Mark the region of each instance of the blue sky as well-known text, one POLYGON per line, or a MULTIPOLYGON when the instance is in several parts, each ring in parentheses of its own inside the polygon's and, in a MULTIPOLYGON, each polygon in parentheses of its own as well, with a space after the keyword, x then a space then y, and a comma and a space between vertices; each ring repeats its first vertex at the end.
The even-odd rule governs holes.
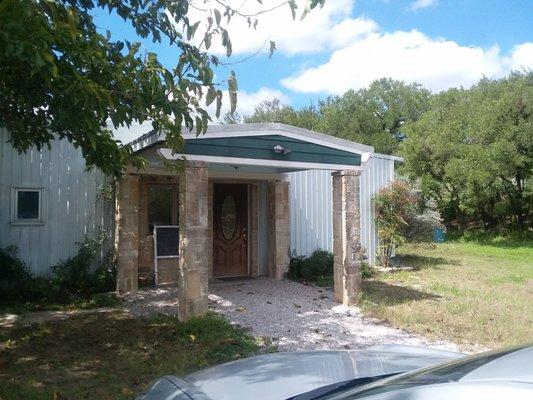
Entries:
MULTIPOLYGON (((239 83, 239 112, 247 115, 259 101, 276 98, 296 107, 308 104, 328 95, 342 94, 345 90, 366 87, 372 80, 385 76, 411 82, 416 80, 435 92, 454 86, 469 86, 482 76, 497 77, 503 76, 513 69, 533 68, 533 0, 327 0, 324 9, 314 11, 301 22, 292 22, 288 7, 261 17, 257 31, 251 31, 242 20, 234 19, 228 26, 235 53, 227 62, 241 60, 257 50, 265 40, 275 40, 279 49, 270 60, 265 50, 246 62, 231 66, 236 71, 239 83)), ((116 18, 100 11, 95 15, 98 27, 110 29, 114 37, 135 40, 135 34, 116 18)), ((171 67, 179 56, 173 48, 144 41, 145 50, 155 51, 166 65, 171 67)), ((225 67, 215 71, 221 80, 229 73, 225 67)), ((248 11, 258 7, 257 1, 248 0, 248 11)), ((280 0, 263 0, 264 5, 278 4, 280 0)), ((215 53, 223 51, 219 45, 211 48, 215 53)), ((243 0, 234 0, 240 5, 243 0)))

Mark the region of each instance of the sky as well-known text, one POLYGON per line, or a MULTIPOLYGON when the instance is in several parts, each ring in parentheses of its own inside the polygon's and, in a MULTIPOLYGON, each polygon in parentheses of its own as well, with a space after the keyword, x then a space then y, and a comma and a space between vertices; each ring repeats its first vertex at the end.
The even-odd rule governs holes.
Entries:
MULTIPOLYGON (((227 60, 222 46, 217 43, 209 49, 227 63, 238 63, 217 68, 216 79, 223 81, 231 69, 235 70, 239 85, 237 112, 242 115, 250 114, 259 102, 276 98, 297 108, 311 104, 329 95, 342 95, 346 90, 366 88, 374 79, 389 77, 407 82, 418 82, 435 93, 453 87, 469 87, 483 77, 496 78, 504 76, 513 70, 533 69, 533 0, 327 0, 323 8, 314 10, 303 20, 293 21, 288 5, 262 15, 255 30, 243 20, 234 17, 227 26, 233 45, 233 55, 227 60), (268 46, 261 46, 271 40, 276 41, 277 51, 269 59, 268 46), (254 54, 248 61, 238 62, 254 54)), ((116 17, 99 10, 95 15, 97 27, 111 30, 114 39, 138 40, 133 31, 116 17)), ((164 65, 171 68, 180 56, 176 49, 164 44, 154 44, 145 39, 143 49, 156 52, 164 65)), ((231 3, 243 6, 242 11, 253 11, 262 7, 257 0, 227 0, 231 3)), ((283 0, 263 0, 263 8, 279 4, 283 0)), ((194 11, 190 16, 191 21, 206 18, 202 13, 194 11)), ((306 0, 296 0, 301 7, 306 0)), ((198 0, 198 4, 212 0, 198 0)))

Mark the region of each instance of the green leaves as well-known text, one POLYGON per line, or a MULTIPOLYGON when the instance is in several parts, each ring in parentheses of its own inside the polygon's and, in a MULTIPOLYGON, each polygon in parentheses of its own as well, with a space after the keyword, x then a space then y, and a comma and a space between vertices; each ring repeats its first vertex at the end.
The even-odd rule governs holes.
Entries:
POLYGON ((187 27, 187 40, 189 40, 190 41, 195 35, 197 29, 200 24, 200 20, 195 23, 187 27))
POLYGON ((236 78, 235 73, 234 71, 231 71, 230 75, 228 78, 228 89, 230 101, 230 112, 233 113, 235 112, 237 104, 237 95, 238 87, 236 78))
POLYGON ((529 185, 533 172, 533 123, 531 110, 533 95, 533 76, 531 72, 526 74, 512 74, 507 78, 499 80, 483 79, 469 90, 451 89, 433 97, 428 111, 416 122, 406 125, 407 140, 401 145, 401 152, 405 159, 405 171, 410 177, 420 180, 425 195, 436 197, 446 220, 472 225, 491 227, 518 227, 525 229, 531 222, 530 200, 533 193, 529 185))
POLYGON ((206 49, 208 51, 211 46, 212 36, 212 33, 209 33, 209 32, 205 34, 204 41, 206 49))
POLYGON ((274 41, 270 41, 269 54, 269 58, 271 58, 273 54, 276 50, 276 43, 274 41))
POLYGON ((405 229, 417 213, 417 206, 420 201, 417 194, 409 183, 399 180, 393 182, 389 185, 380 189, 378 193, 372 198, 372 204, 374 208, 375 220, 378 231, 379 240, 380 260, 383 267, 390 268, 391 258, 395 247, 406 242, 405 229))
POLYGON ((222 16, 219 10, 215 8, 213 11, 215 18, 215 19, 217 26, 220 26, 221 22, 222 16))
POLYGON ((311 10, 312 10, 318 5, 323 6, 325 2, 325 0, 308 0, 303 12, 301 16, 301 20, 303 20, 311 10))
POLYGON ((231 41, 229 37, 228 31, 220 27, 222 40, 222 44, 226 49, 226 55, 227 57, 231 56, 232 52, 232 46, 231 41))
MULTIPOLYGON (((201 21, 190 21, 189 1, 45 0, 41 1, 7 0, 0 3, 0 124, 9 131, 11 144, 21 152, 35 145, 39 149, 50 144, 56 138, 68 140, 82 152, 88 168, 97 167, 107 174, 120 176, 128 164, 142 169, 147 161, 132 153, 132 148, 114 140, 111 128, 128 127, 134 123, 151 122, 154 132, 164 136, 168 146, 177 152, 183 145, 182 128, 201 134, 206 131, 210 118, 204 107, 215 105, 215 115, 219 118, 223 96, 219 83, 214 83, 214 68, 222 63, 218 58, 207 53, 218 35, 229 58, 234 49, 228 31, 222 25, 235 17, 249 21, 251 30, 257 25, 256 15, 245 15, 222 0, 216 2, 216 7, 198 10, 206 15, 205 31, 201 21), (175 65, 168 67, 161 64, 156 53, 147 53, 138 41, 116 40, 112 32, 94 24, 93 15, 96 8, 118 15, 134 29, 138 37, 158 42, 166 39, 176 51, 175 65), (198 35, 206 51, 195 44, 198 35)), ((230 109, 234 113, 237 103, 237 79, 233 71, 228 78, 230 109)), ((295 11, 296 3, 292 0, 291 10, 295 11)), ((270 53, 276 49, 272 41, 270 53)))
POLYGON ((296 12, 298 7, 296 1, 297 0, 288 0, 288 4, 290 8, 293 20, 297 19, 296 18, 296 12))

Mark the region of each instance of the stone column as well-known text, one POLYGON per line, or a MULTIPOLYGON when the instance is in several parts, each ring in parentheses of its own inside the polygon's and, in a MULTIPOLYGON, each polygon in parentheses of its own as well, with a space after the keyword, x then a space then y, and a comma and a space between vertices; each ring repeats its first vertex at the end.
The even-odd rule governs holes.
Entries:
POLYGON ((180 259, 179 263, 180 271, 179 288, 179 316, 180 320, 186 320, 193 316, 200 315, 208 310, 208 288, 210 251, 212 253, 212 247, 209 239, 208 212, 208 177, 207 162, 189 162, 185 163, 184 171, 180 174, 179 193, 179 226, 180 242, 179 247, 180 259))
POLYGON ((332 173, 333 181, 333 241, 334 263, 334 295, 337 302, 348 305, 352 302, 361 285, 361 256, 360 233, 360 208, 359 171, 339 171, 332 173))
POLYGON ((117 259, 117 292, 121 293, 132 292, 136 292, 138 288, 138 254, 139 212, 139 178, 135 175, 125 175, 116 185, 115 244, 117 259))
POLYGON ((273 181, 268 183, 267 190, 267 201, 269 225, 269 250, 270 254, 269 277, 277 279, 282 279, 288 270, 289 262, 290 240, 290 221, 289 198, 289 182, 285 181, 273 181))

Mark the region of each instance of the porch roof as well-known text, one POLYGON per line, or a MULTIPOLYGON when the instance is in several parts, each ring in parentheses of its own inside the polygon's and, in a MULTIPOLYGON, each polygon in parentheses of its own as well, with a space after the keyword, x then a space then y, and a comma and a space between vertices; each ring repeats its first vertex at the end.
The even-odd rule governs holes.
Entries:
POLYGON ((173 153, 171 149, 163 147, 164 137, 151 133, 144 134, 130 144, 135 152, 145 152, 149 149, 156 150, 158 155, 169 160, 187 159, 194 161, 205 161, 217 168, 232 167, 236 166, 257 169, 284 172, 312 169, 345 170, 360 170, 373 154, 372 147, 347 140, 279 123, 261 124, 210 125, 206 134, 184 133, 185 144, 181 153, 173 153))

